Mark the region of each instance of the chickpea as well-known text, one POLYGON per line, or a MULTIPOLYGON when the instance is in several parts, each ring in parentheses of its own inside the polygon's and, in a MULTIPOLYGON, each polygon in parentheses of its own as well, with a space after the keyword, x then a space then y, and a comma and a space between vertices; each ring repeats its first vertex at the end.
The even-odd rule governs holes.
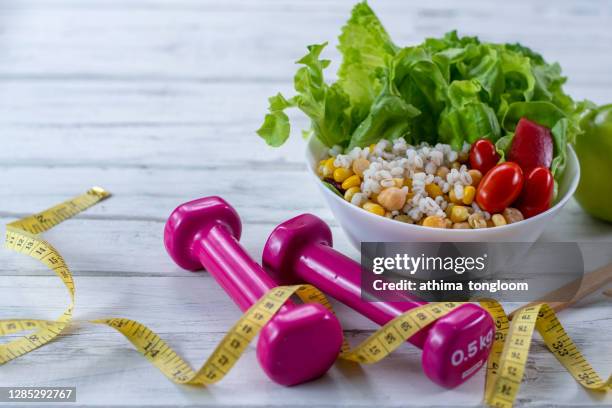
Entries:
POLYGON ((477 187, 479 184, 483 176, 481 172, 479 170, 475 169, 471 169, 467 171, 469 172, 468 173, 471 177, 472 181, 471 185, 475 187, 477 187))
POLYGON ((476 229, 482 228, 486 228, 487 227, 487 223, 484 216, 482 214, 478 213, 473 213, 475 214, 471 214, 468 218, 468 222, 471 228, 476 229))
POLYGON ((502 214, 494 214, 491 219, 495 227, 496 226, 500 226, 505 225, 507 224, 506 220, 502 214))
POLYGON ((458 223, 454 223, 452 227, 454 229, 469 229, 471 228, 468 222, 460 222, 458 223))
POLYGON ((504 210, 502 214, 508 224, 510 224, 518 222, 524 220, 523 214, 518 209, 510 207, 509 207, 505 209, 504 210))
POLYGON ((450 170, 445 166, 441 166, 437 169, 436 176, 438 176, 442 178, 442 179, 446 180, 447 174, 448 174, 450 170))
POLYGON ((386 209, 390 211, 399 210, 405 205, 407 192, 406 190, 395 187, 391 187, 385 189, 380 192, 377 199, 378 203, 386 209))
POLYGON ((359 158, 355 160, 354 160, 352 164, 352 171, 356 174, 361 178, 363 177, 363 172, 368 168, 370 164, 369 160, 368 160, 364 158, 359 158))

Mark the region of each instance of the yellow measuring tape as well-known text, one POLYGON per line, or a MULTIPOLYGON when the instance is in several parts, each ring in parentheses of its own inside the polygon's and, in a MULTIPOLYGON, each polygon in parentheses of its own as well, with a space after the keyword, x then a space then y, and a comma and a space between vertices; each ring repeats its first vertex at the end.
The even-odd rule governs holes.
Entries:
POLYGON ((612 390, 612 375, 605 381, 599 376, 585 358, 565 331, 552 309, 545 303, 523 308, 516 312, 511 323, 500 305, 494 301, 484 301, 480 304, 493 316, 496 327, 496 335, 488 361, 485 391, 485 401, 492 406, 502 408, 511 407, 519 390, 524 373, 530 346, 534 330, 539 332, 547 347, 578 383, 589 390, 606 392, 612 390))
MULTIPOLYGON (((534 329, 538 330, 547 346, 580 384, 589 389, 603 391, 612 390, 612 377, 604 382, 585 359, 562 328, 553 311, 545 303, 519 310, 510 325, 502 306, 495 301, 488 300, 479 302, 494 317, 497 332, 487 366, 485 401, 495 407, 511 407, 520 386, 534 329)), ((205 363, 196 371, 155 333, 141 323, 125 318, 108 318, 95 320, 91 323, 107 325, 120 332, 169 379, 178 384, 209 385, 219 381, 226 375, 256 335, 290 297, 295 294, 304 302, 317 302, 332 310, 331 305, 323 294, 311 285, 278 286, 271 290, 247 311, 228 332, 205 363)), ((0 345, 0 364, 4 364, 41 346, 58 337, 71 322, 74 308, 75 287, 72 275, 65 261, 55 248, 39 236, 47 230, 110 196, 103 188, 95 187, 85 193, 42 212, 19 220, 7 225, 5 244, 7 248, 27 255, 43 263, 58 275, 68 290, 71 304, 55 321, 31 319, 0 320, 0 337, 25 331, 34 332, 0 345)), ((420 330, 462 304, 457 302, 429 303, 411 310, 393 319, 352 350, 345 340, 340 358, 361 363, 374 363, 383 359, 420 330)))

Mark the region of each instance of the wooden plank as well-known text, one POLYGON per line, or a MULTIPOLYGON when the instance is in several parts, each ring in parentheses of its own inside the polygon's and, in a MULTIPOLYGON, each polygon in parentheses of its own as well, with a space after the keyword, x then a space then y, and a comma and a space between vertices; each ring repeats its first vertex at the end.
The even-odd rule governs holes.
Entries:
MULTIPOLYGON (((193 87, 182 83, 164 84, 119 83, 79 81, 7 82, 0 81, 0 101, 4 109, 0 112, 0 124, 4 130, 0 160, 0 169, 16 166, 39 166, 149 168, 203 168, 258 166, 282 168, 295 168, 303 162, 304 143, 299 132, 308 128, 308 121, 299 111, 291 112, 293 134, 286 145, 278 149, 268 147, 254 132, 260 126, 267 108, 267 97, 280 90, 291 91, 289 78, 285 84, 201 84, 193 87)), ((612 88, 602 85, 596 88, 577 87, 572 93, 577 97, 605 102, 612 88)))
MULTIPOLYGON (((474 379, 454 390, 443 390, 427 380, 419 370, 419 351, 407 344, 378 365, 361 367, 339 362, 323 379, 298 387, 286 388, 273 384, 262 373, 256 363, 254 348, 250 348, 229 376, 220 383, 207 389, 175 386, 169 382, 134 351, 122 337, 110 329, 87 324, 83 320, 106 316, 123 316, 137 319, 156 330, 195 365, 208 356, 227 328, 240 314, 219 289, 204 277, 159 278, 151 277, 98 278, 82 276, 76 280, 79 300, 76 311, 77 325, 58 340, 45 347, 2 367, 3 386, 45 385, 77 386, 78 406, 91 404, 128 406, 167 405, 192 407, 206 405, 342 406, 369 405, 392 407, 409 403, 416 406, 438 406, 445 401, 453 401, 453 406, 479 406, 483 387, 483 371, 474 379)), ((612 402, 612 396, 589 396, 562 368, 537 339, 529 358, 526 377, 520 393, 518 406, 539 406, 563 402, 568 405, 597 406, 612 402)), ((609 302, 601 295, 560 314, 561 321, 595 368, 606 374, 612 362, 612 350, 602 339, 612 337, 612 329, 609 302), (591 335, 595 329, 600 336, 591 335)), ((0 318, 20 316, 52 318, 64 307, 65 291, 54 278, 38 278, 0 277, 0 292, 8 294, 1 298, 0 318)), ((344 308, 339 308, 338 313, 352 343, 356 344, 371 332, 374 326, 344 308)))
MULTIPOLYGON (((109 315, 132 317, 148 323, 195 363, 204 359, 239 313, 209 276, 179 270, 165 253, 161 239, 164 220, 177 203, 203 195, 221 194, 238 208, 244 222, 243 245, 257 260, 266 237, 277 222, 309 210, 332 224, 336 247, 357 260, 358 253, 351 248, 303 168, 303 142, 296 136, 281 150, 268 149, 254 134, 265 112, 267 97, 279 91, 290 92, 295 60, 302 55, 306 44, 331 40, 326 55, 337 61, 335 39, 354 1, 342 0, 297 2, 289 0, 145 0, 134 3, 120 0, 8 0, 0 3, 3 24, 0 33, 0 124, 2 131, 0 154, 0 223, 34 212, 79 193, 94 183, 106 186, 117 196, 45 234, 64 254, 76 274, 78 325, 60 340, 0 368, 1 385, 77 385, 79 406, 360 406, 439 405, 479 406, 484 373, 456 390, 443 390, 430 383, 420 372, 418 351, 407 345, 381 364, 362 368, 340 363, 321 381, 287 389, 272 383, 259 371, 252 346, 231 375, 219 385, 206 390, 173 386, 132 350, 130 344, 111 330, 85 324, 83 320, 109 315)), ((493 2, 482 0, 436 0, 420 3, 384 0, 371 3, 399 44, 415 43, 453 28, 494 41, 521 41, 561 64, 570 79, 567 89, 572 95, 601 103, 609 101, 612 83, 609 77, 612 3, 605 0, 583 2, 568 0, 493 2)), ((66 291, 51 273, 24 256, 0 250, 0 318, 20 316, 54 317, 65 307, 66 291)), ((540 344, 535 342, 517 406, 612 406, 611 397, 585 393, 540 344)), ((606 376, 612 361, 612 349, 600 340, 611 337, 609 297, 591 296, 559 317, 597 369, 606 376)), ((610 227, 587 217, 572 200, 541 239, 611 242, 610 227)), ((375 326, 339 304, 339 315, 353 342, 364 338, 375 326)), ((296 133, 308 123, 300 114, 294 114, 296 133)), ((587 257, 593 268, 602 260, 587 257)))
MULTIPOLYGON (((163 246, 163 222, 145 221, 72 220, 48 232, 45 236, 63 255, 76 276, 153 276, 182 277, 193 276, 192 272, 182 270, 171 261, 163 246)), ((0 255, 0 275, 11 276, 34 276, 52 274, 44 266, 23 255, 1 250, 0 255)), ((275 225, 268 224, 244 224, 242 244, 255 260, 260 261, 262 248, 268 235, 275 225)), ((337 239, 336 248, 358 260, 358 252, 351 247, 338 228, 333 227, 334 234, 337 239)))
MULTIPOLYGON (((285 80, 293 68, 292 62, 300 56, 306 44, 334 39, 355 1, 346 0, 330 2, 309 2, 305 4, 290 2, 179 2, 144 2, 128 6, 116 1, 98 1, 87 7, 80 6, 75 1, 45 2, 9 2, 3 6, 7 25, 3 35, 5 49, 0 58, 0 71, 6 78, 23 79, 79 77, 94 79, 108 78, 165 81, 175 78, 232 82, 248 80, 285 80), (238 61, 248 61, 248 69, 238 61)), ((384 1, 373 5, 398 43, 407 44, 421 41, 424 36, 437 35, 454 28, 468 34, 479 34, 493 41, 521 41, 542 51, 551 59, 560 59, 573 80, 594 84, 610 83, 605 65, 611 60, 607 48, 611 33, 600 28, 610 25, 610 3, 603 1, 584 3, 568 1, 560 2, 550 1, 534 3, 526 0, 505 3, 502 13, 498 3, 479 1, 462 2, 460 9, 452 1, 444 0, 420 4, 384 1)))

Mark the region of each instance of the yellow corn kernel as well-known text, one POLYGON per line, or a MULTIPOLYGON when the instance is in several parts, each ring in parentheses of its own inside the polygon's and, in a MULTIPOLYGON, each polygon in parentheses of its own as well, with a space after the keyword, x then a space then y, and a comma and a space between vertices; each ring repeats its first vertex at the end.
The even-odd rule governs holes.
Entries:
POLYGON ((355 186, 350 188, 345 191, 344 196, 345 200, 351 202, 352 199, 355 194, 360 192, 361 191, 359 187, 357 186, 355 186))
POLYGON ((369 201, 364 204, 363 204, 362 208, 367 211, 380 216, 384 216, 385 214, 385 209, 380 205, 369 201))
POLYGON ((412 179, 410 178, 405 178, 403 183, 403 187, 404 186, 408 187, 411 192, 413 187, 412 184, 412 179))
POLYGON ((324 166, 326 163, 328 159, 323 159, 319 161, 319 166, 324 166))
POLYGON ((378 203, 378 195, 380 194, 376 193, 372 193, 370 196, 369 200, 375 203, 378 203))
POLYGON ((494 226, 502 226, 507 224, 506 220, 502 214, 494 214, 491 219, 493 222, 494 226))
POLYGON ((336 168, 333 173, 333 178, 336 182, 341 183, 345 181, 348 178, 353 175, 353 171, 349 169, 340 167, 342 168, 336 168))
POLYGON ((333 163, 334 163, 335 159, 334 157, 330 157, 330 158, 326 160, 325 164, 323 166, 323 175, 325 178, 329 178, 333 177, 333 174, 336 168, 333 163))
POLYGON ((445 218, 440 216, 427 216, 423 221, 422 225, 426 227, 441 228, 447 228, 447 223, 445 218))
POLYGON ((449 203, 446 208, 445 211, 447 217, 450 217, 452 210, 452 208, 456 205, 452 203, 449 203))
POLYGON ((467 207, 459 205, 452 206, 450 218, 452 222, 457 223, 463 222, 464 221, 468 219, 469 215, 469 213, 467 207))
POLYGON ((406 223, 410 224, 414 224, 414 220, 409 216, 404 214, 402 214, 394 217, 395 220, 406 223))
POLYGON ((455 191, 453 186, 452 185, 449 191, 449 198, 452 203, 457 204, 463 204, 461 200, 456 197, 455 191))
POLYGON ((373 152, 376 146, 376 144, 374 143, 369 146, 370 152, 371 153, 373 152))
POLYGON ((443 192, 441 188, 436 184, 431 183, 433 184, 428 184, 424 187, 426 191, 430 197, 435 199, 436 197, 444 195, 443 194, 443 192))
POLYGON ((361 179, 356 175, 352 175, 343 181, 341 186, 343 190, 347 190, 352 187, 359 186, 361 183, 361 179))
POLYGON ((471 205, 474 200, 475 195, 476 193, 476 189, 475 187, 470 185, 471 186, 468 186, 464 187, 463 198, 462 200, 464 204, 469 205, 471 205))

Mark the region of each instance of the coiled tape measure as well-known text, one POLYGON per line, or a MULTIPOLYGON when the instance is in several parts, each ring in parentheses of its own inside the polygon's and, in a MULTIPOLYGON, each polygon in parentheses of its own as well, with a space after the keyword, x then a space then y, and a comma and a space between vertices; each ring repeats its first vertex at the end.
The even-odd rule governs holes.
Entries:
MULTIPOLYGON (((502 408, 511 407, 520 387, 534 330, 539 332, 548 348, 573 377, 585 388, 603 392, 612 390, 612 375, 605 381, 596 373, 564 330, 552 309, 545 303, 517 310, 511 324, 501 305, 493 300, 484 300, 479 303, 493 316, 497 331, 487 364, 485 400, 488 405, 502 408)), ((177 384, 206 385, 216 383, 225 376, 261 329, 294 293, 304 302, 317 302, 332 310, 329 302, 321 292, 311 285, 278 286, 271 290, 247 311, 228 332, 205 363, 196 371, 155 333, 143 324, 126 318, 107 318, 90 321, 91 323, 107 325, 122 333, 135 347, 143 355, 169 379, 177 384)), ((19 220, 7 225, 5 246, 14 251, 25 254, 41 262, 56 273, 68 290, 71 302, 64 312, 54 321, 27 319, 0 320, 0 337, 25 331, 34 331, 22 337, 0 345, 0 364, 4 364, 44 345, 59 336, 71 323, 74 308, 75 288, 73 277, 64 259, 54 247, 39 235, 110 196, 108 192, 97 186, 85 193, 42 212, 19 220)), ((457 302, 428 303, 413 309, 391 320, 355 348, 351 349, 345 339, 340 358, 360 363, 370 364, 380 361, 420 330, 462 304, 457 302)))

